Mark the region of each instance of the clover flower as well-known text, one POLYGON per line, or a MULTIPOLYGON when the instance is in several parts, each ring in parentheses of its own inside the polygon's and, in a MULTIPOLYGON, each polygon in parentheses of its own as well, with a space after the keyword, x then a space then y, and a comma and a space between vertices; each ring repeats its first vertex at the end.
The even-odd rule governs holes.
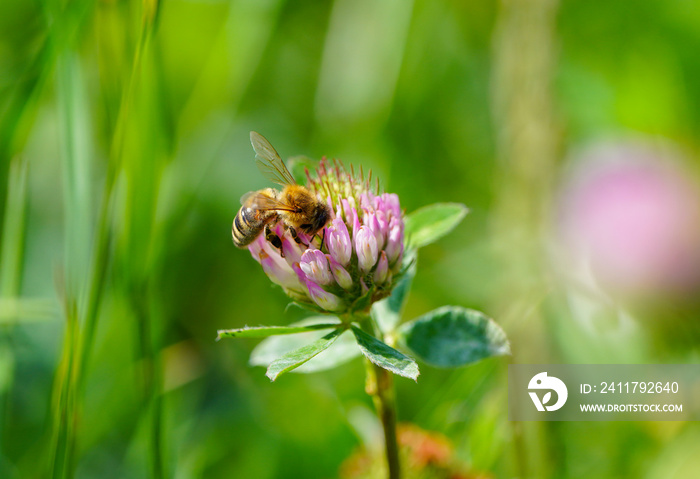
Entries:
POLYGON ((320 199, 326 201, 332 211, 332 218, 314 238, 299 232, 297 242, 281 223, 272 225, 271 230, 281 238, 281 248, 275 247, 261 234, 248 248, 254 259, 260 263, 268 277, 277 284, 295 301, 323 311, 340 314, 369 309, 372 303, 389 295, 400 273, 404 249, 404 222, 398 196, 394 194, 380 193, 369 186, 371 181, 356 177, 352 171, 348 172, 339 162, 330 163, 323 158, 313 177, 307 170, 307 187, 320 199))
MULTIPOLYGON (((504 332, 483 313, 454 306, 442 307, 409 321, 402 321, 401 314, 415 271, 417 249, 432 243, 451 231, 467 213, 467 207, 457 203, 439 203, 420 208, 404 218, 397 195, 384 193, 370 187, 371 182, 347 170, 338 162, 330 163, 323 159, 313 175, 306 171, 307 187, 319 202, 325 202, 327 209, 315 204, 311 210, 321 212, 317 218, 292 219, 300 224, 296 235, 280 221, 268 224, 266 233, 259 236, 247 247, 270 279, 277 284, 296 302, 325 313, 334 313, 335 318, 311 316, 288 326, 248 326, 218 331, 217 338, 265 338, 251 354, 251 365, 267 365, 266 376, 274 381, 281 375, 294 370, 309 372, 333 368, 359 355, 365 355, 367 379, 364 390, 373 397, 384 432, 386 461, 378 461, 374 455, 359 457, 360 467, 355 475, 350 468, 346 477, 400 477, 401 461, 406 470, 424 472, 432 477, 472 477, 461 475, 462 469, 452 467, 450 444, 421 431, 399 432, 397 444, 395 397, 392 374, 416 380, 420 373, 417 361, 392 346, 408 350, 427 363, 443 367, 459 367, 485 358, 509 353, 509 346, 504 332), (325 221, 325 226, 312 237, 301 231, 314 231, 320 223, 319 218, 325 221), (372 307, 373 303, 389 296, 391 298, 372 307)), ((251 132, 251 141, 261 170, 270 179, 286 186, 293 181, 277 152, 261 135, 251 132)), ((234 234, 234 244, 241 247, 251 236, 234 234)), ((290 202, 292 214, 299 209, 290 202)))

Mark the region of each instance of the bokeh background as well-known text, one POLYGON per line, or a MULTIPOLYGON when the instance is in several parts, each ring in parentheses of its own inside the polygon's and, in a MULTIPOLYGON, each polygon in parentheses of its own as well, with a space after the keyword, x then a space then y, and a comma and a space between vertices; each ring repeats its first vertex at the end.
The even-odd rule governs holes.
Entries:
MULTIPOLYGON (((335 157, 373 171, 387 191, 398 193, 406 212, 436 201, 464 202, 472 212, 450 236, 422 250, 406 320, 447 303, 476 308, 495 318, 509 334, 516 363, 699 363, 700 200, 697 176, 700 163, 700 10, 693 1, 506 0, 502 1, 352 0, 318 1, 192 0, 2 0, 0 16, 0 478, 331 478, 374 429, 360 360, 315 375, 290 374, 273 383, 246 362, 256 340, 214 342, 217 329, 256 324, 285 324, 303 317, 269 281, 247 252, 232 247, 229 230, 242 193, 269 186, 255 168, 247 132, 260 131, 284 156, 335 157)), ((456 372, 423 367, 418 384, 397 378, 399 419, 447 436, 459 461, 490 478, 694 478, 700 476, 700 427, 695 422, 512 423, 507 420, 506 359, 492 359, 456 372)))

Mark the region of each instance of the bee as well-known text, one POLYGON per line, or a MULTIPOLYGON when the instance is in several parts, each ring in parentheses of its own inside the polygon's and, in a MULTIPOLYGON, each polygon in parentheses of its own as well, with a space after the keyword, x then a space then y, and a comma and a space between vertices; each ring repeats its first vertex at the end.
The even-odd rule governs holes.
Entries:
POLYGON ((241 249, 251 243, 264 231, 266 240, 281 251, 282 243, 278 235, 271 230, 271 226, 281 221, 297 243, 302 242, 298 235, 299 230, 313 237, 325 226, 331 215, 330 209, 326 203, 321 201, 307 188, 296 183, 280 156, 267 139, 258 133, 250 132, 251 143, 256 154, 256 164, 265 177, 283 187, 281 191, 271 188, 246 193, 241 199, 241 207, 234 219, 232 227, 233 244, 241 249))

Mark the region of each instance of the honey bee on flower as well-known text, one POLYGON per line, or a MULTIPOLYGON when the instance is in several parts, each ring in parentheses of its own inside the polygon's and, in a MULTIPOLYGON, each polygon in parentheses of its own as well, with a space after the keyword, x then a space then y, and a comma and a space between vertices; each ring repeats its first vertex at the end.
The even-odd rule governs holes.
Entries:
POLYGON ((315 235, 328 221, 330 214, 330 208, 305 187, 297 184, 277 152, 263 136, 255 132, 251 132, 251 142, 256 153, 256 163, 267 178, 283 186, 283 190, 279 192, 270 187, 256 192, 247 193, 241 200, 242 205, 233 222, 232 233, 234 244, 239 247, 247 247, 264 229, 266 239, 279 249, 281 245, 279 237, 271 232, 270 224, 280 221, 296 241, 301 242, 296 231, 302 231, 311 236, 315 235))
POLYGON ((269 188, 245 195, 232 227, 234 245, 247 248, 271 280, 280 286, 293 300, 328 312, 341 313, 368 309, 373 302, 388 296, 400 271, 404 248, 404 220, 397 195, 373 191, 368 180, 356 177, 338 162, 321 161, 314 174, 307 171, 307 186, 298 185, 280 157, 267 140, 253 131, 250 138, 260 167, 265 176, 283 186, 282 192, 269 188))

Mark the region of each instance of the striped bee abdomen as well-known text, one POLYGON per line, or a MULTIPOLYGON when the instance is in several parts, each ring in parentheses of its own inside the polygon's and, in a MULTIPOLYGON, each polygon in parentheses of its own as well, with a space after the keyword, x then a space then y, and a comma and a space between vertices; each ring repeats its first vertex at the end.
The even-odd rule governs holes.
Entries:
POLYGON ((242 248, 253 242, 260 234, 264 228, 266 223, 270 222, 275 213, 273 212, 256 210, 242 205, 233 221, 232 228, 232 236, 234 245, 240 248, 242 248))

